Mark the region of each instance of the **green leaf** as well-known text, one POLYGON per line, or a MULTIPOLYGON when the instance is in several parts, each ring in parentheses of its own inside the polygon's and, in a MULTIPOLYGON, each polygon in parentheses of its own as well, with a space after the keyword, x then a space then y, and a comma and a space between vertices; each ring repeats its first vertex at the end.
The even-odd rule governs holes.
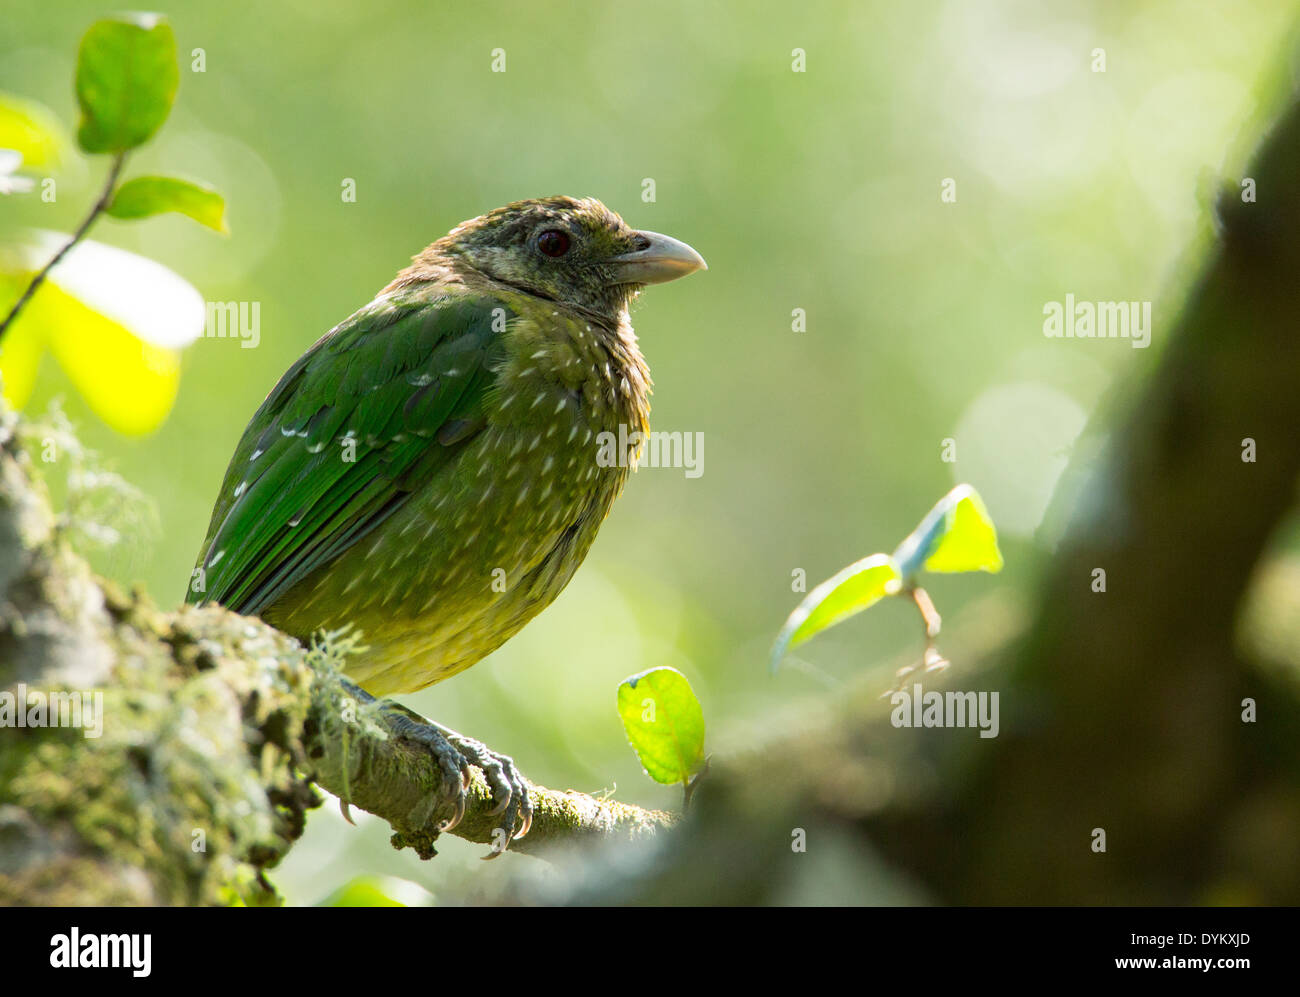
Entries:
POLYGON ((885 596, 895 594, 901 587, 900 576, 892 559, 886 554, 874 554, 848 566, 810 592, 790 615, 778 636, 771 653, 770 668, 774 673, 787 651, 844 620, 863 611, 885 596))
POLYGON ((618 710, 629 741, 647 774, 661 784, 686 783, 703 767, 705 726, 701 706, 685 676, 673 668, 659 667, 631 676, 618 687, 618 710))
POLYGON ((922 570, 947 573, 983 570, 993 573, 1000 571, 1004 562, 997 543, 996 531, 987 510, 975 489, 970 484, 960 484, 937 503, 913 533, 900 544, 893 557, 903 578, 909 581, 922 570))
POLYGON ((158 176, 144 176, 127 181, 118 188, 106 210, 109 215, 119 219, 136 219, 168 212, 181 213, 210 228, 228 234, 225 218, 225 207, 223 197, 211 187, 175 178, 158 176))
POLYGON ((169 23, 159 14, 126 14, 98 21, 88 29, 81 42, 76 73, 76 92, 82 115, 77 137, 82 150, 91 153, 121 153, 143 144, 158 130, 169 114, 179 81, 175 39, 169 23))

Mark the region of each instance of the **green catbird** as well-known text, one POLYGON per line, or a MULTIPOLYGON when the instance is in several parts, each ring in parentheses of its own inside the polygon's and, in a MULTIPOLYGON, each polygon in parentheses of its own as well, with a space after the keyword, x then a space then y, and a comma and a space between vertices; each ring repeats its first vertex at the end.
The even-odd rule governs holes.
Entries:
MULTIPOLYGON (((629 320, 628 305, 644 285, 669 281, 706 267, 698 252, 673 238, 632 228, 596 199, 548 198, 516 202, 461 224, 422 251, 368 304, 323 336, 283 375, 251 419, 229 463, 190 586, 189 603, 214 603, 263 619, 299 639, 350 624, 362 631, 367 650, 348 659, 347 676, 374 697, 415 691, 466 669, 500 646, 557 597, 581 563, 635 462, 647 423, 650 376, 629 320), (616 461, 597 459, 607 433, 627 449, 616 461)), ((484 769, 508 838, 526 833, 532 815, 525 784, 510 759, 439 725, 421 725, 420 739, 435 753, 456 804, 452 824, 463 812, 469 763, 484 769)))

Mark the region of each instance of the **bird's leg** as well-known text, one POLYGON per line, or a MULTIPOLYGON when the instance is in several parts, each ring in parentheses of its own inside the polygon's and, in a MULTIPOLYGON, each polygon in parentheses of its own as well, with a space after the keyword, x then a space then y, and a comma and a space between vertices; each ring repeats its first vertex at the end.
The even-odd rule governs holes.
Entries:
POLYGON ((451 797, 455 808, 452 817, 439 828, 444 832, 453 829, 464 816, 468 789, 471 782, 470 765, 478 766, 483 773, 491 789, 495 805, 488 815, 504 814, 498 837, 488 858, 496 857, 507 848, 510 840, 523 837, 530 829, 533 811, 528 785, 509 756, 491 750, 481 742, 463 735, 423 717, 406 707, 389 700, 380 700, 346 679, 340 679, 349 693, 364 703, 377 703, 387 716, 393 733, 423 745, 430 753, 442 772, 444 793, 451 797))

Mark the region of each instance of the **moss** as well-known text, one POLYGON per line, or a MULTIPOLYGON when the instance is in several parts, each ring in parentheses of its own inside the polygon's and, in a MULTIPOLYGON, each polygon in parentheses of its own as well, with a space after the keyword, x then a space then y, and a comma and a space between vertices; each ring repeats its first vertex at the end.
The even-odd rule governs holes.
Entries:
POLYGON ((267 902, 273 895, 261 871, 276 864, 303 827, 305 810, 320 801, 296 773, 294 753, 306 711, 296 690, 310 679, 303 652, 272 631, 242 621, 232 624, 223 614, 192 611, 183 614, 184 634, 169 628, 170 643, 182 641, 202 651, 175 661, 162 637, 146 628, 151 606, 133 606, 120 629, 130 634, 119 648, 111 684, 96 690, 103 702, 103 735, 92 739, 76 728, 25 729, 5 756, 0 802, 22 808, 38 826, 67 826, 78 846, 129 868, 148 870, 158 903, 267 902))
MULTIPOLYGON (((268 904, 280 900, 265 875, 303 831, 306 810, 321 802, 300 773, 304 760, 297 757, 311 698, 301 694, 312 679, 307 650, 271 628, 215 609, 163 614, 142 595, 99 584, 69 545, 74 532, 49 529, 9 533, 0 558, 19 568, 0 580, 0 687, 91 694, 102 702, 100 737, 74 726, 0 729, 0 903, 268 904)), ((0 507, 39 506, 49 524, 47 491, 34 481, 29 458, 8 434, 0 442, 0 507)), ((327 646, 323 657, 336 658, 346 650, 327 646)))

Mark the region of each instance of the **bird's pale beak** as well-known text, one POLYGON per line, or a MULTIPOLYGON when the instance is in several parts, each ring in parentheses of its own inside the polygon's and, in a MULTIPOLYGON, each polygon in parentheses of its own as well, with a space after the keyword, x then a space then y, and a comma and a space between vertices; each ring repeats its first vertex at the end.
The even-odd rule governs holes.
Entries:
POLYGON ((649 244, 638 250, 611 258, 617 282, 633 284, 654 284, 674 280, 699 270, 707 270, 707 264, 700 254, 687 244, 665 235, 647 231, 637 231, 634 235, 649 244))

